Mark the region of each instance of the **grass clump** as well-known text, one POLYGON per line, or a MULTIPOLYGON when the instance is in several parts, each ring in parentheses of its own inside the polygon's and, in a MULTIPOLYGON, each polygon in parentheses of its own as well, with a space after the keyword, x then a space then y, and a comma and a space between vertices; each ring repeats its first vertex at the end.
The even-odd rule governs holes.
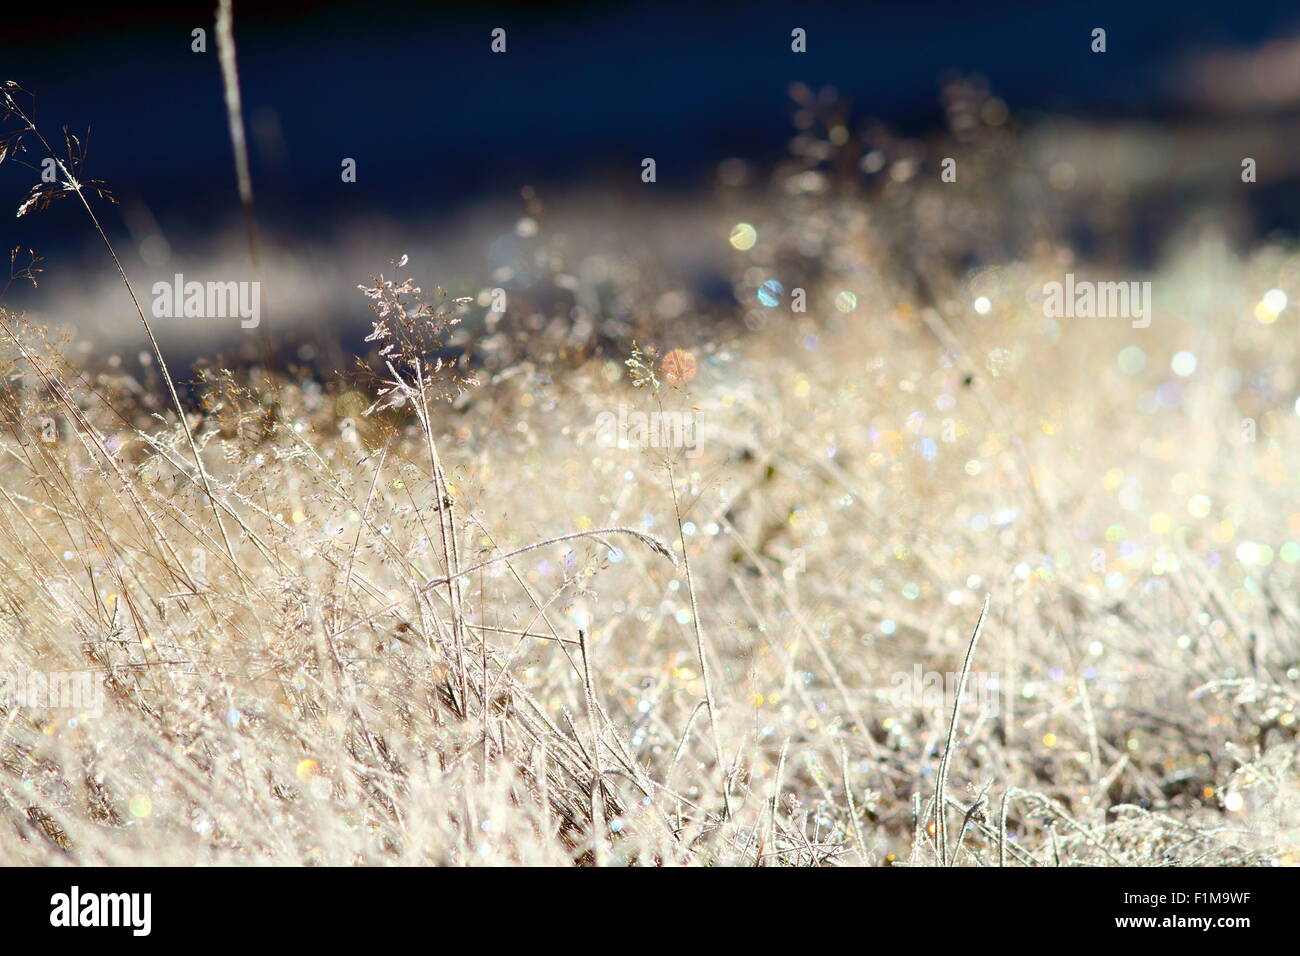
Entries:
MULTIPOLYGON (((0 674, 91 674, 103 693, 69 707, 10 679, 0 700, 0 812, 6 864, 219 864, 1226 865, 1294 862, 1300 850, 1295 776, 1300 610, 1294 601, 1300 516, 1292 513, 1299 458, 1294 349, 1244 308, 1239 291, 1272 288, 1293 252, 1272 246, 1241 257, 1202 243, 1175 247, 1155 277, 1162 299, 1149 330, 1107 321, 1046 322, 1033 294, 1060 275, 1062 245, 1039 234, 999 265, 967 272, 953 264, 985 237, 983 205, 964 211, 940 244, 924 241, 946 209, 897 174, 875 194, 839 188, 837 149, 881 150, 880 168, 922 161, 899 145, 821 140, 809 130, 763 205, 759 259, 736 256, 736 287, 743 302, 786 261, 815 307, 804 313, 739 309, 731 331, 619 355, 583 351, 560 368, 518 359, 476 371, 448 336, 476 316, 475 302, 422 293, 403 260, 361 287, 374 315, 368 356, 346 376, 214 361, 199 370, 192 408, 181 402, 156 339, 143 358, 88 365, 63 341, 1 310, 0 674), (698 455, 623 433, 610 442, 595 423, 621 408, 700 415, 698 455), (1201 360, 1195 375, 1168 376, 1170 356, 1190 349, 1201 360), (1261 422, 1259 441, 1234 441, 1245 417, 1261 422), (915 693, 951 673, 955 692, 915 693)), ((1001 132, 977 147, 993 158, 1009 147, 1001 132)))

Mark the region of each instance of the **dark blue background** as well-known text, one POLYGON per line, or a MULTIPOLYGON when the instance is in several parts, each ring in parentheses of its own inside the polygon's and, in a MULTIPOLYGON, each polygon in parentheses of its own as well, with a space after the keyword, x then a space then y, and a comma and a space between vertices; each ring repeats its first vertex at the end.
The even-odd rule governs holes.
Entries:
MULTIPOLYGON (((921 130, 938 122, 938 81, 945 71, 979 72, 1017 112, 1040 110, 1097 116, 1160 116, 1178 108, 1169 72, 1181 59, 1208 48, 1256 44, 1297 23, 1295 3, 823 3, 759 2, 747 3, 526 4, 443 8, 437 5, 236 3, 236 33, 247 119, 274 114, 283 129, 284 154, 252 156, 259 215, 281 228, 314 229, 365 209, 402 218, 517 194, 520 185, 598 184, 637 170, 641 156, 656 157, 661 187, 691 189, 725 156, 777 157, 790 134, 789 83, 834 84, 861 114, 879 116, 904 129, 921 130), (1107 56, 1090 55, 1087 36, 1095 25, 1108 30, 1107 56), (345 155, 359 160, 359 183, 341 185, 338 166, 345 155), (796 25, 809 31, 809 53, 791 54, 789 32, 796 25), (509 53, 489 52, 489 31, 498 25, 508 30, 509 53)), ((187 231, 205 233, 237 214, 237 198, 211 21, 215 2, 150 11, 110 4, 88 9, 42 4, 7 10, 0 46, 0 72, 38 93, 39 117, 50 127, 92 128, 89 174, 109 181, 119 197, 142 200, 174 242, 187 231), (209 27, 209 53, 190 53, 190 29, 209 27)), ((68 233, 62 214, 8 222, 13 241, 55 243, 68 233)), ((32 177, 7 165, 0 168, 0 196, 15 203, 32 177)))

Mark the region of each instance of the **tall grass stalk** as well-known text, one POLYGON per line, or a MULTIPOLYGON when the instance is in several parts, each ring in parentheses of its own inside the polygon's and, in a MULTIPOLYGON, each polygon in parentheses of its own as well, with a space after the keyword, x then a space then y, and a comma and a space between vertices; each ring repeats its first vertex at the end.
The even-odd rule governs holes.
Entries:
POLYGON ((180 427, 184 433, 210 508, 215 519, 225 549, 243 594, 247 597, 247 587, 218 506, 211 482, 186 417, 185 412, 154 331, 141 306, 137 295, 113 246, 85 195, 80 183, 8 89, 3 94, 8 109, 20 118, 45 149, 47 156, 54 158, 65 179, 65 187, 75 193, 98 236, 106 249, 139 317, 165 385, 180 427))
POLYGON ((986 595, 984 602, 967 648, 958 683, 944 752, 937 775, 934 805, 936 843, 941 866, 950 866, 955 858, 949 857, 947 831, 947 784, 956 738, 962 700, 967 679, 992 595, 986 595))

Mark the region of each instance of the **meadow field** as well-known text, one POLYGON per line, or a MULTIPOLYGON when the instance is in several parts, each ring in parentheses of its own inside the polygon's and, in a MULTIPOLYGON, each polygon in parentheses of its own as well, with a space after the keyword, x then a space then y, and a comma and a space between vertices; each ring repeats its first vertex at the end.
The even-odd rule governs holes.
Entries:
MULTIPOLYGON (((186 325, 152 312, 151 279, 134 258, 71 315, 45 307, 53 328, 0 308, 0 680, 0 864, 1274 866, 1300 861, 1300 605, 1300 408, 1296 336, 1300 251, 1285 239, 1240 242, 1218 214, 1190 208, 1148 262, 1124 241, 1137 191, 1087 181, 1095 154, 1061 152, 1050 128, 1024 128, 986 88, 955 83, 945 91, 949 132, 927 140, 852 125, 829 98, 798 88, 790 157, 774 169, 728 163, 680 237, 670 227, 605 245, 528 192, 521 196, 510 261, 472 283, 400 248, 372 249, 341 309, 362 355, 343 356, 336 327, 276 326, 310 276, 276 275, 277 250, 263 250, 269 321, 240 330, 192 368, 164 363, 186 325), (1052 314, 1045 289, 1069 279, 1148 291, 1126 315, 1052 314), (710 247, 728 282, 727 295, 704 295, 671 263, 680 242, 710 247), (99 301, 136 327, 109 343, 88 336, 99 301), (1082 224, 1100 241, 1084 252, 1073 239, 1082 224)), ((68 175, 62 205, 110 206, 68 175)))

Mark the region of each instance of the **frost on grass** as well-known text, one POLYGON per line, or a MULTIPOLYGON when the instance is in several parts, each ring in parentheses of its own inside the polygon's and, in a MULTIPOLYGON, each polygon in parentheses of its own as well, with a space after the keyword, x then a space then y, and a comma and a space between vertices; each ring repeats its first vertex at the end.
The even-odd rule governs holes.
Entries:
MULTIPOLYGON (((1219 865, 1294 862, 1300 854, 1296 721, 1300 632, 1296 346, 1255 306, 1268 289, 1300 298, 1292 250, 1269 245, 1238 258, 1205 242, 1172 247, 1154 281, 1159 301, 1153 324, 1047 321, 1033 294, 1060 277, 1064 241, 1048 230, 1007 239, 1002 266, 961 267, 990 236, 1012 187, 990 174, 986 191, 951 202, 910 175, 917 159, 906 141, 835 136, 812 123, 751 213, 763 258, 736 250, 734 322, 661 328, 657 347, 690 352, 667 377, 649 338, 526 361, 528 327, 486 326, 473 303, 424 295, 413 278, 376 276, 362 288, 375 315, 362 368, 339 379, 212 364, 200 371, 198 410, 187 422, 210 476, 214 509, 148 368, 125 360, 85 370, 63 344, 3 312, 0 636, 0 860, 6 863, 624 864, 1219 865), (701 456, 596 441, 597 415, 659 402, 698 409, 707 429, 701 456), (36 695, 13 676, 85 673, 102 683, 102 708, 36 695), (990 603, 960 700, 911 691, 914 676, 960 674, 985 594, 990 603), (774 277, 818 305, 801 314, 756 304, 755 290, 774 277), (486 371, 476 388, 452 328, 473 318, 486 371), (867 170, 877 192, 840 189, 842 170, 867 170), (707 654, 714 702, 707 706, 698 646, 707 654), (1180 352, 1196 356, 1194 372, 1167 371, 1180 352), (1257 441, 1239 441, 1243 418, 1259 423, 1257 441), (227 523, 234 561, 219 538, 214 511, 227 523)), ((603 268, 627 287, 592 291, 583 301, 656 301, 671 293, 637 270, 603 268)), ((995 169, 1015 146, 1002 127, 967 133, 970 162, 995 169)))

